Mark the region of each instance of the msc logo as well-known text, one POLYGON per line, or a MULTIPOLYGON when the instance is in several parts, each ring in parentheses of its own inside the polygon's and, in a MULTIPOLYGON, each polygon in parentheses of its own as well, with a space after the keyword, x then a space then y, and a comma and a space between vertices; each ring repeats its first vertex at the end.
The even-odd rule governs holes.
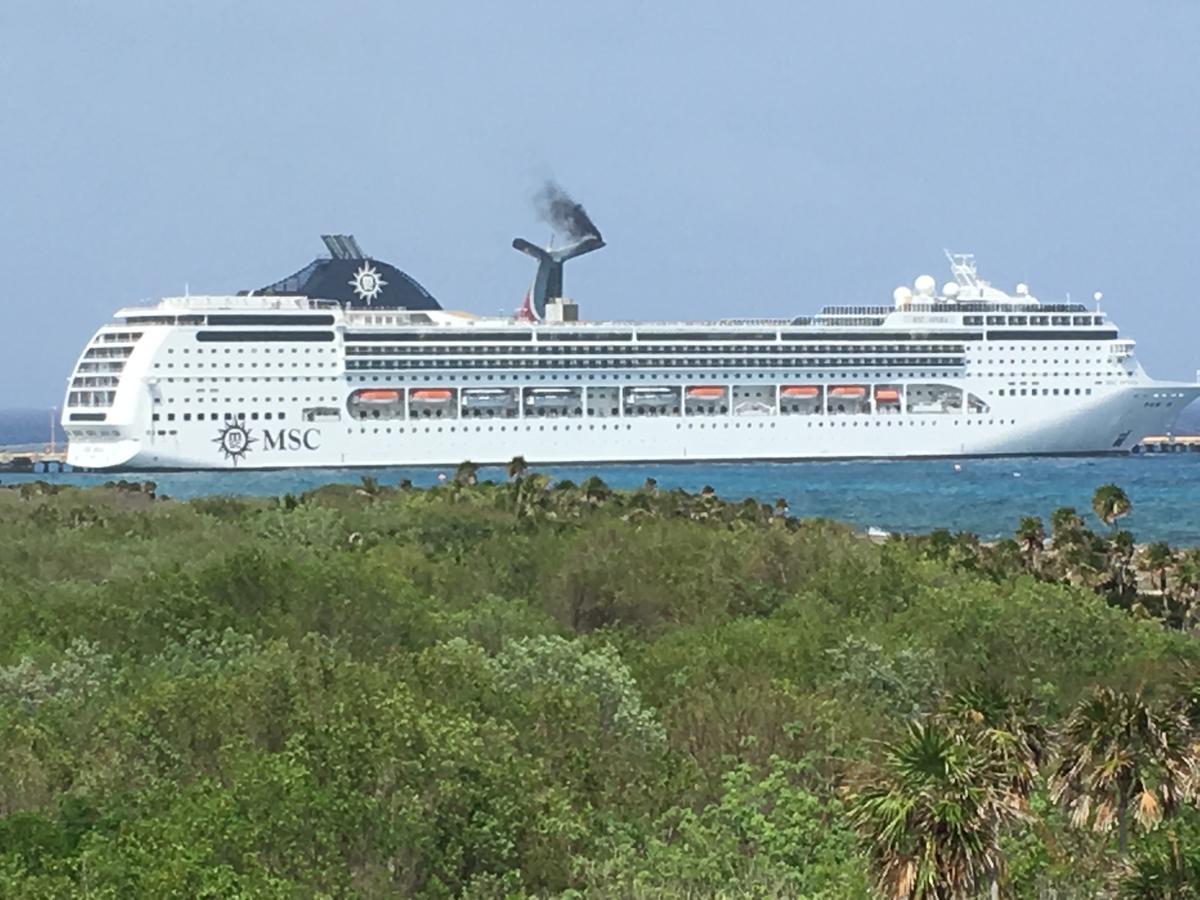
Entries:
POLYGON ((259 437, 255 437, 241 422, 229 422, 221 428, 214 441, 228 460, 235 466, 246 457, 255 444, 260 444, 263 451, 314 451, 319 449, 320 429, 281 428, 276 430, 262 429, 259 437))
POLYGON ((290 451, 305 450, 313 451, 319 449, 319 430, 311 428, 307 429, 291 428, 293 429, 282 429, 272 432, 264 429, 262 433, 264 450, 286 450, 290 451))
POLYGON ((246 428, 236 422, 230 422, 223 427, 214 441, 227 458, 236 466, 240 460, 244 459, 255 440, 249 433, 246 428))

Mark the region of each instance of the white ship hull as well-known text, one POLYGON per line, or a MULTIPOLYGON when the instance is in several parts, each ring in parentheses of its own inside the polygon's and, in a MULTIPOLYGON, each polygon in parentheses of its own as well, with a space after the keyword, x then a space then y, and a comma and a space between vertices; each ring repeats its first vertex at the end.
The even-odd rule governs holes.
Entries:
POLYGON ((1135 388, 1120 388, 1069 411, 1049 408, 1040 416, 1028 406, 1018 412, 950 416, 922 414, 704 416, 668 418, 614 417, 601 421, 572 418, 376 423, 309 423, 268 428, 264 422, 245 425, 250 442, 243 456, 231 457, 221 448, 219 423, 181 423, 171 436, 98 442, 72 441, 67 460, 74 467, 98 470, 259 469, 330 467, 451 466, 467 460, 481 464, 502 464, 519 455, 534 463, 695 462, 1026 455, 1073 455, 1126 453, 1143 437, 1164 432, 1177 413, 1200 394, 1200 386, 1161 383, 1135 388), (1146 406, 1168 396, 1171 405, 1146 406))

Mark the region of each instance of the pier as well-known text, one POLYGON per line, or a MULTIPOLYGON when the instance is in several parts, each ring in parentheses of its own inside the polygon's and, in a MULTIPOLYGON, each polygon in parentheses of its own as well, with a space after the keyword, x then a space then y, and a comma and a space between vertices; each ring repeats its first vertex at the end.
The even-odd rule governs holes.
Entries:
POLYGON ((1200 452, 1200 435, 1163 435, 1161 436, 1149 436, 1145 438, 1137 445, 1132 448, 1132 453, 1139 454, 1200 452))
POLYGON ((8 472, 25 473, 47 473, 68 471, 66 460, 66 451, 53 448, 38 449, 34 448, 0 448, 0 473, 8 472))

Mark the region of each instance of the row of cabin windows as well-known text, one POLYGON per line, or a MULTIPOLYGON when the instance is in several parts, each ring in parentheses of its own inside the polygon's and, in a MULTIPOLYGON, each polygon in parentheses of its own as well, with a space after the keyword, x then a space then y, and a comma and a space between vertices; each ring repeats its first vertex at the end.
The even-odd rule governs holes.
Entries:
MULTIPOLYGON (((1061 396, 1069 396, 1073 394, 1077 396, 1092 394, 1092 388, 1040 388, 1043 395, 1061 396)), ((877 381, 897 378, 893 373, 877 373, 849 373, 841 377, 854 379, 858 378, 877 381)), ((752 393, 748 391, 735 392, 735 396, 749 399, 768 398, 773 398, 771 386, 764 386, 764 391, 752 393)), ((988 393, 1004 396, 1018 396, 1018 388, 1006 389, 1002 388, 994 391, 989 389, 988 393)), ((899 376, 901 377, 924 378, 941 377, 931 373, 915 373, 911 376, 899 376)), ((388 382, 398 381, 402 382, 406 379, 394 379, 390 377, 383 378, 371 378, 370 381, 375 382, 383 381, 388 382)), ((1036 396, 1039 388, 1033 388, 1032 395, 1036 396)), ((328 402, 336 402, 336 398, 331 397, 328 402)), ((589 388, 589 390, 611 390, 607 389, 589 388)), ((305 402, 311 402, 313 398, 305 398, 305 402)), ((316 398, 319 403, 325 398, 316 398)), ((257 402, 257 398, 251 398, 252 402, 257 402)), ((298 402, 298 398, 292 398, 293 402, 298 402)), ((360 380, 365 383, 368 379, 364 378, 360 380)), ((709 377, 718 378, 715 374, 709 377)))
MULTIPOLYGON (((237 368, 259 368, 259 363, 255 362, 245 363, 239 362, 235 364, 227 362, 223 364, 224 369, 237 368)), ((325 367, 326 363, 319 363, 303 362, 303 368, 320 367, 325 367)), ((190 363, 180 363, 180 368, 188 369, 192 367, 190 363)), ((156 369, 163 368, 164 364, 156 362, 152 365, 156 369)), ((172 370, 176 367, 174 363, 166 363, 165 367, 172 370)), ((300 363, 286 363, 290 367, 300 366, 300 363)), ((261 367, 265 368, 270 367, 271 363, 264 362, 261 367)), ((332 368, 338 366, 337 362, 327 364, 332 368)), ((197 363, 195 368, 205 368, 203 364, 197 363)), ((278 363, 281 367, 285 363, 278 363)))
MULTIPOLYGON (((412 420, 429 419, 487 418, 510 419, 516 418, 520 415, 515 408, 476 410, 463 410, 460 418, 452 409, 411 409, 408 418, 412 420)), ((828 403, 824 410, 818 405, 783 404, 780 408, 782 414, 819 415, 872 415, 869 404, 828 403)), ((680 416, 680 407, 628 404, 624 406, 624 416, 680 416)), ((582 407, 564 409, 525 410, 524 418, 576 418, 585 416, 582 407)), ((728 415, 730 409, 725 405, 687 406, 684 411, 684 416, 697 417, 728 415)), ((587 408, 587 416, 604 418, 619 417, 620 406, 593 406, 587 408)), ((391 414, 377 410, 359 412, 355 417, 364 421, 405 418, 394 410, 391 414)), ((883 406, 874 411, 875 415, 886 417, 900 415, 899 406, 883 406)), ((939 414, 945 415, 961 414, 961 403, 939 414)), ((986 409, 972 409, 971 413, 976 416, 987 415, 986 409)))
POLYGON ((848 345, 844 344, 802 345, 788 343, 777 345, 735 345, 715 346, 693 345, 684 346, 640 345, 612 346, 571 346, 548 344, 518 346, 506 345, 490 346, 407 345, 389 346, 346 346, 346 356, 409 356, 414 355, 425 356, 448 355, 469 357, 492 354, 527 356, 534 355, 580 356, 603 355, 695 354, 722 355, 733 353, 767 353, 771 354, 820 353, 962 353, 965 349, 963 344, 848 345))
POLYGON ((1067 354, 1066 358, 1081 358, 1110 359, 1112 354, 1113 346, 1097 345, 1081 345, 1065 346, 1037 345, 1023 346, 998 345, 985 348, 986 357, 982 352, 978 357, 972 357, 982 362, 989 361, 993 354, 1002 353, 1018 354, 1024 359, 1028 359, 1031 353, 1055 354, 1062 353, 1067 354))
MULTIPOLYGON (((198 405, 207 401, 213 403, 222 402, 227 403, 234 402, 227 398, 223 399, 215 397, 191 396, 184 396, 180 399, 180 403, 189 403, 194 400, 198 405)), ((261 403, 282 402, 287 402, 287 397, 274 398, 270 397, 263 397, 261 403)), ((175 403, 177 398, 169 396, 164 398, 156 398, 154 403, 175 403)), ((250 397, 249 402, 257 404, 261 401, 259 397, 250 397)), ((291 402, 296 403, 301 401, 298 396, 292 396, 291 402)), ((324 396, 315 398, 317 402, 327 402, 324 396)), ((305 402, 312 402, 314 397, 308 396, 303 398, 305 402)), ((328 402, 336 402, 336 397, 328 397, 328 402)), ((241 402, 246 402, 244 398, 241 402)))
MULTIPOLYGON (((222 413, 181 413, 181 421, 206 421, 206 415, 208 421, 219 421, 244 420, 248 417, 245 412, 232 413, 228 412, 222 413)), ((271 421, 285 421, 286 417, 283 412, 276 413, 264 412, 261 416, 262 420, 271 421)), ((176 413, 165 413, 165 421, 172 422, 176 420, 176 413)), ((249 414, 249 420, 256 421, 260 419, 260 413, 253 412, 249 414)), ((152 416, 152 421, 159 422, 163 414, 155 412, 152 416)))
MULTIPOLYGON (((671 353, 671 359, 678 359, 674 354, 691 353, 707 355, 750 352, 774 354, 887 353, 963 353, 966 349, 961 345, 914 345, 814 345, 810 347, 781 345, 777 346, 682 347, 675 349, 648 346, 623 348, 609 347, 586 347, 574 348, 550 345, 532 348, 536 356, 566 355, 579 356, 587 353, 620 352, 626 356, 671 353)), ((531 348, 495 347, 467 348, 440 346, 426 347, 346 347, 346 356, 397 356, 406 354, 424 357, 439 355, 463 356, 464 350, 469 354, 463 364, 471 363, 480 350, 505 355, 503 360, 482 361, 483 365, 502 365, 507 361, 515 362, 531 353, 531 348)), ((995 345, 984 348, 987 353, 1020 350, 1026 351, 1040 349, 1036 346, 995 345)), ((590 366, 606 365, 627 366, 637 363, 627 359, 581 361, 590 366)), ((256 357, 269 354, 270 348, 249 351, 256 357)), ((1103 345, 1090 345, 1077 350, 1103 351, 1103 345)), ((245 348, 224 348, 223 353, 246 353, 245 348)), ((644 364, 663 364, 661 360, 645 360, 644 364)), ((293 354, 300 353, 298 348, 290 348, 293 354)), ((182 362, 181 367, 190 368, 191 364, 182 362)), ((1041 346, 1042 351, 1051 350, 1050 346, 1041 346)), ((313 348, 303 348, 305 353, 313 352, 313 348)), ((156 362, 154 366, 160 369, 164 363, 156 362)), ((166 363, 167 368, 174 368, 174 363, 166 363)), ((284 349, 276 347, 278 353, 285 353, 284 349)), ((230 368, 232 363, 224 363, 225 368, 230 368)), ((211 353, 220 353, 220 349, 213 349, 211 353)), ((729 364, 723 360, 713 364, 729 364)), ((89 352, 84 358, 96 355, 89 352)), ((444 366, 450 363, 431 363, 444 366)), ((329 349, 329 353, 336 353, 336 349, 329 349)), ((257 363, 250 363, 250 367, 257 367, 257 363)), ((168 349, 168 353, 174 354, 174 349, 168 349)), ((321 347, 314 351, 321 354, 321 347)), ((353 367, 354 363, 349 361, 348 366, 353 367)), ((122 351, 129 348, 114 348, 122 351)), ((267 361, 264 366, 272 365, 267 361)))
MULTIPOLYGON (((337 353, 336 348, 315 348, 311 347, 297 348, 262 346, 248 350, 244 347, 230 348, 180 348, 183 354, 195 353, 201 355, 206 353, 213 354, 242 354, 248 352, 255 355, 262 355, 269 354, 273 351, 281 355, 290 351, 293 355, 302 352, 306 354, 311 353, 337 353)), ((167 354, 175 353, 175 348, 167 348, 167 354)))
POLYGON ((1067 316, 1057 315, 1053 316, 1037 315, 1028 316, 1020 315, 1011 316, 993 315, 984 316, 976 315, 965 315, 963 319, 963 326, 980 326, 985 324, 991 326, 1009 325, 1014 326, 1080 326, 1085 327, 1105 325, 1105 319, 1104 315, 1092 316, 1067 316))
POLYGON ((963 377, 968 378, 983 378, 991 380, 1006 378, 1053 378, 1064 379, 1071 378, 1110 379, 1123 377, 1132 378, 1135 373, 1126 371, 1105 372, 1073 371, 1060 370, 1039 372, 1028 369, 1022 371, 978 373, 965 373, 963 377))
MULTIPOLYGON (((525 408, 524 418, 581 417, 584 413, 582 407, 567 408, 525 408)), ((462 418, 515 418, 520 414, 515 406, 510 408, 462 409, 462 418)), ((626 404, 625 409, 626 415, 680 415, 680 406, 661 407, 626 404)), ((716 415, 728 413, 728 405, 697 404, 686 407, 686 415, 716 415)), ((414 409, 410 410, 410 418, 433 418, 454 417, 442 409, 414 409)), ((619 406, 604 407, 591 405, 586 412, 590 416, 619 416, 619 406)), ((357 418, 361 420, 387 418, 396 418, 396 415, 389 416, 377 409, 368 411, 364 410, 357 413, 357 418)))
MULTIPOLYGON (((493 381, 509 382, 516 377, 526 381, 563 381, 574 382, 598 380, 602 381, 611 380, 619 382, 634 381, 676 380, 679 375, 664 373, 637 373, 626 376, 577 373, 573 374, 488 375, 379 375, 351 374, 347 376, 348 383, 387 382, 446 382, 493 381)), ((785 372, 700 372, 688 373, 689 377, 700 380, 707 379, 778 379, 793 376, 797 378, 840 380, 858 378, 891 379, 895 378, 970 377, 965 374, 940 372, 874 373, 843 372, 826 374, 818 372, 791 373, 785 372)))
POLYGON ((76 388, 99 387, 118 387, 119 378, 116 376, 77 376, 72 381, 71 387, 76 388))
POLYGON ((1088 356, 1081 357, 1045 358, 1004 359, 981 358, 970 360, 971 364, 976 366, 1015 365, 1057 365, 1106 364, 1112 367, 1120 365, 1118 361, 1110 357, 1088 356))
MULTIPOLYGON (((1060 388, 1040 388, 1041 396, 1060 396, 1060 388)), ((1019 388, 1019 396, 1037 396, 1039 388, 1019 388)), ((1090 395, 1093 393, 1092 388, 1086 388, 1082 389, 1077 387, 1073 389, 1074 396, 1079 396, 1082 394, 1090 395)), ((1018 388, 1009 388, 1007 391, 1007 396, 1018 396, 1018 388)), ((1061 396, 1070 396, 1073 390, 1069 388, 1061 388, 1061 396)), ((998 396, 1006 396, 1006 391, 1007 390, 1002 388, 997 391, 998 396)))
POLYGON ((1038 372, 1026 370, 1024 371, 976 373, 963 373, 962 378, 979 378, 991 380, 1003 378, 1102 378, 1110 379, 1124 377, 1133 378, 1135 373, 1127 371, 1093 372, 1087 371, 1046 371, 1038 372))
POLYGON ((114 347, 91 347, 86 350, 83 359, 123 359, 127 358, 132 354, 133 346, 116 346, 114 347))
MULTIPOLYGON (((847 418, 839 422, 827 422, 820 417, 813 417, 814 421, 808 421, 808 427, 846 427, 889 427, 936 427, 940 425, 964 426, 997 425, 1016 425, 1018 420, 990 419, 985 422, 980 418, 947 421, 929 418, 907 420, 886 418, 881 420, 847 418)), ((558 425, 483 425, 445 426, 419 425, 411 427, 411 433, 453 433, 460 429, 464 433, 474 432, 538 431, 545 431, 548 426, 551 431, 590 430, 632 430, 633 425, 625 423, 558 425)), ((777 428, 777 422, 734 422, 708 423, 677 423, 676 429, 705 429, 777 428)), ((380 426, 371 428, 360 427, 356 430, 360 434, 393 434, 393 427, 380 426)), ((394 427, 397 434, 408 433, 405 426, 394 427)), ((347 435, 353 435, 356 429, 348 428, 347 435)))
POLYGON ((91 390, 73 390, 69 392, 67 405, 74 407, 109 407, 115 402, 115 391, 91 390))
POLYGON ((456 369, 463 370, 483 368, 512 369, 528 369, 547 368, 560 369, 583 368, 627 369, 638 368, 688 368, 698 366, 716 366, 730 368, 821 368, 855 366, 963 366, 963 357, 896 357, 892 358, 828 358, 824 359, 786 358, 675 359, 671 359, 535 360, 476 359, 472 360, 348 360, 346 366, 347 370, 380 369, 400 370, 443 369, 456 369))
MULTIPOLYGON (((458 416, 452 408, 409 408, 409 418, 517 418, 522 412, 514 403, 505 407, 480 409, 464 407, 458 416)), ((782 414, 863 414, 872 412, 869 403, 852 404, 829 402, 823 412, 820 403, 798 404, 781 403, 779 409, 782 414)), ((627 402, 624 407, 625 415, 654 416, 680 415, 680 405, 647 405, 627 402)), ((524 408, 524 418, 539 418, 580 417, 584 415, 583 407, 578 406, 561 408, 524 408)), ((729 408, 726 404, 688 402, 684 414, 688 416, 711 416, 728 414, 729 408)), ((620 406, 611 399, 590 402, 586 414, 590 417, 614 417, 620 415, 620 406)), ((361 420, 382 420, 405 418, 401 408, 358 410, 352 415, 361 420)), ((874 412, 879 415, 898 415, 901 411, 899 401, 880 401, 874 412)), ((961 404, 956 404, 946 412, 961 410, 961 404)), ((973 407, 971 412, 983 413, 987 408, 978 409, 973 407)))
POLYGON ((267 383, 293 384, 299 382, 335 382, 343 380, 340 376, 291 375, 283 376, 251 376, 244 375, 227 377, 209 376, 165 376, 160 379, 164 383, 200 384, 262 382, 267 383))
MULTIPOLYGON (((1042 371, 1040 377, 1111 377, 1115 375, 1122 375, 1132 378, 1134 373, 1117 367, 1107 372, 1074 370, 1042 371)), ((1027 377, 1040 374, 1029 370, 1009 372, 974 372, 968 371, 956 373, 954 377, 975 378, 1027 377)), ((898 364, 907 365, 937 365, 927 360, 919 361, 866 359, 851 361, 855 364, 881 366, 898 364)), ((762 372, 764 371, 747 373, 743 376, 749 378, 776 378, 783 374, 778 371, 762 372)), ((653 379, 678 377, 670 374, 650 372, 631 376, 653 379)), ((365 365, 361 368, 353 367, 348 375, 349 379, 369 377, 355 372, 372 371, 371 367, 365 365)), ((568 379, 586 378, 590 380, 600 376, 580 374, 549 376, 556 380, 560 377, 568 379)), ((463 379, 481 380, 486 376, 463 374, 463 379)), ((824 378, 823 374, 806 372, 805 377, 824 378)), ((392 368, 376 367, 375 371, 396 371, 392 368)), ((502 376, 487 375, 486 380, 491 381, 502 376)), ((830 378, 847 377, 844 373, 835 375, 831 373, 830 378)), ((536 375, 538 379, 545 380, 546 375, 536 375)), ((693 373, 698 377, 704 377, 704 373, 693 373)), ((406 377, 416 379, 419 375, 411 375, 406 377)), ((379 376, 370 376, 374 380, 378 380, 379 376)), ((727 377, 727 373, 723 373, 721 377, 727 377)), ((390 380, 393 376, 383 376, 390 380)), ((424 376, 426 381, 431 376, 424 376)), ((454 376, 436 376, 440 377, 456 377, 454 376)), ((615 375, 607 377, 620 377, 615 375)), ((887 377, 892 377, 891 372, 887 377)), ((456 367, 460 370, 464 367, 456 367)), ((510 371, 513 367, 507 367, 510 371)), ((565 367, 555 367, 560 369, 565 367)), ((402 378, 406 376, 396 376, 402 378)))

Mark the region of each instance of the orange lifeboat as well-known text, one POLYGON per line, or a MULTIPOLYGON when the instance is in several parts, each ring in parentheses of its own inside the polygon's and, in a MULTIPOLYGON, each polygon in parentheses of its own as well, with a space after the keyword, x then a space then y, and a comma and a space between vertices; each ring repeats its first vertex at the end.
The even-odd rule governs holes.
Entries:
POLYGON ((447 389, 419 389, 411 391, 411 399, 416 402, 446 402, 450 400, 452 396, 451 390, 447 389))
POLYGON ((721 387, 709 386, 697 386, 687 388, 687 398, 692 399, 706 400, 721 399, 725 397, 725 389, 721 387))
POLYGON ((818 397, 819 389, 815 386, 804 386, 783 386, 780 390, 781 397, 787 399, 806 399, 818 397))
POLYGON ((877 402, 890 403, 897 403, 900 399, 900 395, 898 390, 889 388, 877 388, 875 392, 875 397, 877 402))
POLYGON ((866 390, 863 386, 849 385, 844 385, 840 386, 833 386, 828 390, 831 397, 841 398, 858 399, 864 398, 866 394, 866 390))
POLYGON ((355 398, 357 401, 369 403, 394 403, 399 401, 400 397, 400 392, 396 390, 375 389, 373 390, 363 390, 356 393, 355 398))

